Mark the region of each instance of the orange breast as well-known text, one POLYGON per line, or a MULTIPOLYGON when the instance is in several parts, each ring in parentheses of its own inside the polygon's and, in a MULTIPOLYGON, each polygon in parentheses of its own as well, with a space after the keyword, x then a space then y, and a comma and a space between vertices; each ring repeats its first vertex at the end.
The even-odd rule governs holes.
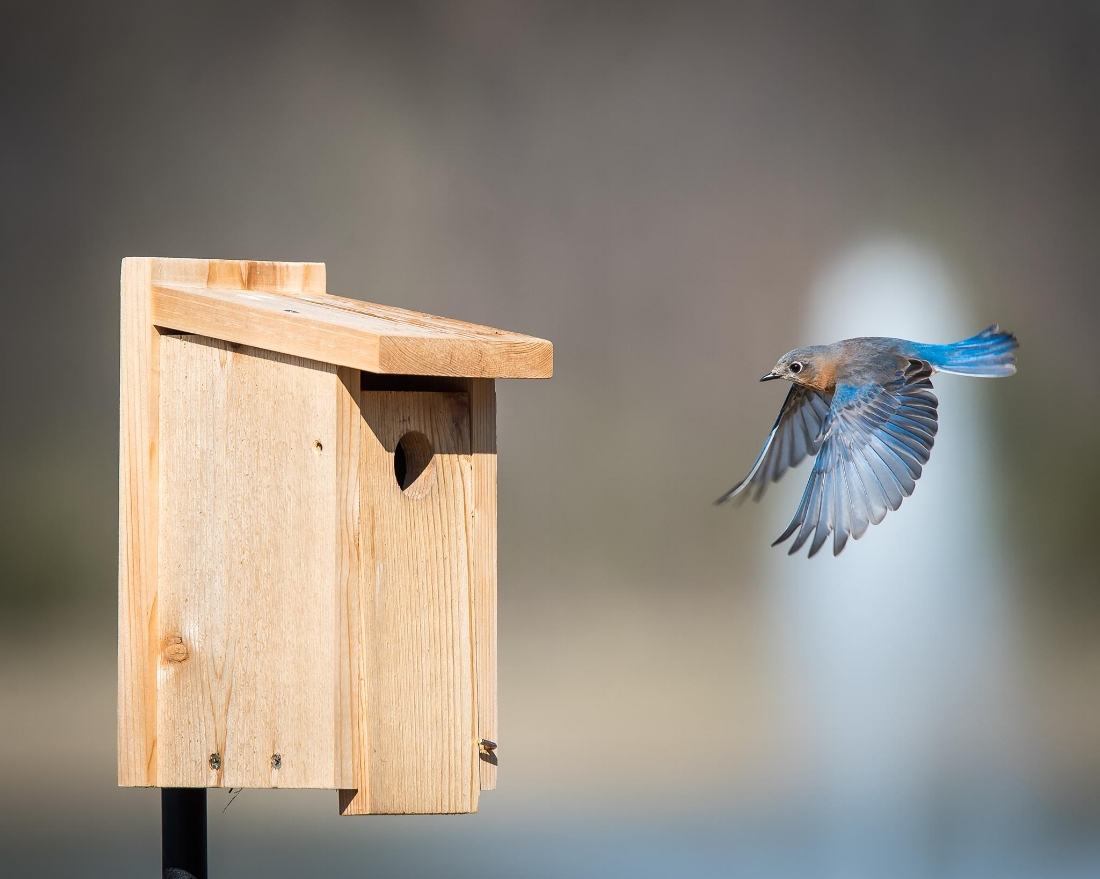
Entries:
POLYGON ((835 359, 829 359, 818 363, 818 367, 814 374, 808 378, 807 384, 815 389, 824 393, 831 394, 835 392, 837 367, 835 359))

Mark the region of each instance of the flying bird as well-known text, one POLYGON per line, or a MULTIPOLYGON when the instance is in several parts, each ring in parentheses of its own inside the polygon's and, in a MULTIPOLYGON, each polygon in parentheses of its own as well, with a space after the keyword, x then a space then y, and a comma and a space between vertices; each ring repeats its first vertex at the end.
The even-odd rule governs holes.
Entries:
POLYGON ((788 552, 793 555, 813 536, 808 555, 813 557, 833 534, 833 555, 839 555, 850 537, 858 539, 911 495, 929 457, 938 428, 936 399, 930 377, 936 372, 983 377, 1004 377, 1016 373, 1017 338, 994 325, 973 337, 948 345, 923 344, 896 338, 865 337, 791 350, 760 381, 782 379, 793 383, 770 434, 748 475, 714 503, 719 504, 751 494, 758 501, 768 484, 776 481, 810 454, 817 459, 792 522, 772 546, 796 536, 788 552))

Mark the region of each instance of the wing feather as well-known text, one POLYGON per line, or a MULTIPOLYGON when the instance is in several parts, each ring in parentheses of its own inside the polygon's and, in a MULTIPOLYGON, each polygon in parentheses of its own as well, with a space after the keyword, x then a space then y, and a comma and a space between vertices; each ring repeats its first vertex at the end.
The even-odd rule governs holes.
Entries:
POLYGON ((815 556, 832 533, 834 555, 841 553, 850 538, 859 540, 871 524, 879 524, 889 511, 898 509, 905 498, 911 495, 929 457, 938 428, 937 413, 938 400, 932 390, 930 365, 922 361, 902 360, 892 379, 884 385, 839 385, 823 422, 817 459, 797 511, 784 533, 776 541, 777 545, 795 535, 790 554, 797 552, 813 536, 808 555, 815 556))
POLYGON ((798 465, 810 454, 816 454, 821 446, 824 424, 829 412, 829 399, 814 389, 792 385, 770 434, 748 475, 714 503, 721 504, 739 496, 744 497, 751 493, 754 501, 759 500, 768 485, 779 480, 789 469, 798 465))
POLYGON ((823 497, 823 480, 814 480, 812 497, 800 528, 798 536, 792 546, 791 553, 796 552, 802 547, 814 531, 814 524, 820 516, 823 497))

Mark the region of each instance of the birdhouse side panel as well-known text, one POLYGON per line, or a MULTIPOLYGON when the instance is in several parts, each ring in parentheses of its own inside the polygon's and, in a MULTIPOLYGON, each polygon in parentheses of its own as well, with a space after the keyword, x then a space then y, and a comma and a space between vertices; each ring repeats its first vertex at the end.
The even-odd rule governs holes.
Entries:
POLYGON ((365 391, 362 396, 363 430, 361 441, 361 560, 358 643, 359 696, 354 789, 340 791, 342 814, 457 813, 476 811, 478 789, 469 520, 473 489, 469 395, 463 393, 365 391))
MULTIPOLYGON (((471 507, 469 513, 471 588, 473 602, 478 734, 478 739, 499 743, 497 683, 497 471, 495 382, 491 379, 469 379, 474 482, 471 507)), ((491 790, 496 788, 497 760, 495 751, 486 749, 479 753, 480 790, 491 790)))
POLYGON ((150 321, 149 289, 152 270, 150 259, 127 259, 122 265, 120 311, 119 561, 117 722, 118 784, 124 786, 156 785, 156 726, 155 627, 157 471, 158 383, 159 334, 150 321))
POLYGON ((157 775, 160 786, 289 787, 334 788, 347 783, 342 766, 350 771, 350 735, 341 730, 339 604, 354 553, 357 496, 346 485, 357 477, 348 411, 356 407, 350 382, 335 366, 195 336, 164 336, 161 343, 159 571, 157 597, 157 775))

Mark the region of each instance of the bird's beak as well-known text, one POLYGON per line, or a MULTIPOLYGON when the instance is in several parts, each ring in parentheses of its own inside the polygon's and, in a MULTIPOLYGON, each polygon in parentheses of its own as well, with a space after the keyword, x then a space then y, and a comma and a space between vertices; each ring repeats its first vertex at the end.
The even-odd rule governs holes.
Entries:
POLYGON ((759 379, 760 382, 763 382, 782 378, 773 371, 766 374, 759 379))

